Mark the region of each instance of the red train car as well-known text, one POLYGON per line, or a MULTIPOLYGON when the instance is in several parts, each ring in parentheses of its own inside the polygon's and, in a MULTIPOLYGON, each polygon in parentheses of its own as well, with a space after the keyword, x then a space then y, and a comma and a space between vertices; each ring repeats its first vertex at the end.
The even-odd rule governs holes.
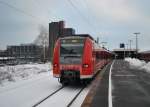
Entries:
POLYGON ((72 81, 88 81, 92 79, 99 69, 100 69, 110 61, 111 57, 111 53, 108 51, 102 48, 97 45, 92 37, 88 35, 80 35, 76 36, 72 36, 60 38, 57 40, 54 48, 53 59, 53 76, 59 78, 60 83, 64 84, 68 83, 72 81))

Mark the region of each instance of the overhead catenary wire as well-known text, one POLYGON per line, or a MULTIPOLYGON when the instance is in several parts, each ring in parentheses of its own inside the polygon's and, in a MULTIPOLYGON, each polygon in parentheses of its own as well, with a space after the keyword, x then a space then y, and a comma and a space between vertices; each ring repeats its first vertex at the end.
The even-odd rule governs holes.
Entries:
MULTIPOLYGON (((50 17, 55 17, 55 19, 60 20, 64 20, 62 18, 57 15, 57 13, 53 12, 56 10, 51 11, 50 9, 46 7, 41 5, 39 2, 41 0, 32 0, 35 1, 37 5, 41 6, 41 7, 45 9, 42 9, 48 13, 46 14, 51 14, 50 17)), ((54 22, 53 21, 53 20, 50 19, 50 21, 54 22)))
MULTIPOLYGON (((86 6, 87 11, 91 13, 91 10, 88 5, 87 0, 84 0, 85 8, 86 6)), ((98 30, 96 26, 97 24, 97 26, 100 26, 99 23, 96 23, 96 25, 93 23, 93 25, 96 31, 99 33, 99 29, 98 30)), ((95 19, 96 21, 96 19, 93 15, 89 15, 93 18, 91 19, 95 19)), ((100 33, 100 35, 101 35, 101 34, 100 33)), ((99 27, 98 27, 98 28, 99 28, 99 27)))
MULTIPOLYGON (((100 24, 98 21, 95 22, 97 23, 94 23, 95 21, 92 23, 93 24, 93 28, 94 28, 96 33, 98 34, 97 37, 101 37, 102 40, 103 37, 101 36, 106 35, 102 33, 106 33, 99 30, 101 29, 99 29, 101 25, 100 24)), ((92 7, 91 9, 89 1, 91 0, 75 0, 81 2, 87 10, 89 12, 87 13, 92 13, 92 7)), ((92 18, 92 20, 97 20, 97 19, 98 18, 94 17, 94 14, 90 14, 90 18, 92 18)), ((90 20, 90 19, 89 18, 89 20, 90 20)))
POLYGON ((20 9, 21 8, 15 7, 14 5, 7 3, 7 2, 0 0, 0 4, 2 4, 8 7, 11 8, 16 11, 18 12, 21 13, 27 16, 31 17, 36 20, 39 24, 42 24, 40 22, 44 22, 44 20, 42 20, 40 18, 30 13, 29 13, 25 11, 23 9, 20 9), (40 22, 39 21, 40 21, 40 22))
MULTIPOLYGON (((84 3, 86 8, 88 12, 91 12, 91 10, 88 5, 87 0, 84 0, 84 3)), ((92 18, 92 19, 96 18, 92 15, 93 16, 90 15, 92 18)), ((95 25, 93 23, 93 25, 95 29, 95 25)))
POLYGON ((82 15, 80 16, 84 19, 82 20, 85 20, 88 24, 93 26, 89 21, 84 15, 74 4, 71 0, 67 0, 72 7, 77 11, 79 15, 82 15))
MULTIPOLYGON (((46 21, 45 20, 41 20, 41 18, 34 15, 26 11, 11 4, 7 2, 0 0, 0 4, 2 4, 10 8, 11 8, 16 11, 27 16, 31 17, 36 20, 39 24, 43 24, 43 21, 45 24, 46 21)), ((88 30, 94 29, 91 31, 95 30, 95 29, 92 24, 92 22, 91 24, 87 17, 83 14, 82 13, 80 10, 79 8, 78 10, 78 7, 74 5, 74 4, 71 0, 67 0, 69 3, 77 12, 82 18, 85 22, 85 23, 89 25, 87 26, 91 29, 88 30)), ((48 14, 51 13, 48 9, 45 8, 45 12, 46 10, 48 14)), ((33 0, 36 2, 37 2, 38 5, 40 5, 37 0, 33 0)), ((53 20, 48 19, 51 21, 53 20)))
MULTIPOLYGON (((52 12, 44 6, 42 6, 39 2, 39 0, 33 0, 38 6, 39 7, 40 6, 44 12, 46 12, 48 15, 48 18, 50 16, 51 18, 51 15, 48 14, 53 14, 52 13, 52 12)), ((49 19, 51 22, 54 21, 49 18, 49 19)), ((56 17, 56 16, 55 15, 55 17, 56 17)))
POLYGON ((82 18, 85 22, 86 23, 89 25, 91 31, 91 27, 94 31, 95 30, 92 23, 90 23, 90 22, 87 18, 80 10, 80 9, 77 8, 71 0, 67 0, 70 5, 75 9, 73 10, 77 10, 76 11, 82 18))

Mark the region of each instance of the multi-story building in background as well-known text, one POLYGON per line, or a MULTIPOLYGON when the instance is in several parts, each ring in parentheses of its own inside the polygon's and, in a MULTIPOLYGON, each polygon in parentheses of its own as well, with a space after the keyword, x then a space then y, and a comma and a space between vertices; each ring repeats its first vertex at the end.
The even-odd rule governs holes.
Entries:
POLYGON ((61 21, 57 22, 53 22, 49 23, 49 57, 51 61, 52 59, 53 53, 54 45, 56 41, 59 37, 63 37, 73 35, 75 34, 75 30, 71 28, 64 28, 65 26, 64 21, 61 21))
POLYGON ((38 46, 34 44, 23 44, 19 45, 7 46, 7 49, 2 52, 0 52, 0 60, 1 60, 0 62, 3 63, 22 63, 33 62, 37 62, 42 61, 43 57, 43 48, 42 46, 38 46))
POLYGON ((64 27, 64 22, 62 21, 58 22, 55 22, 49 23, 49 50, 50 54, 49 52, 50 57, 49 55, 50 60, 51 60, 53 53, 54 44, 57 39, 59 36, 61 31, 64 27))
POLYGON ((75 35, 75 30, 72 28, 63 28, 61 31, 60 36, 63 37, 68 36, 75 35))
POLYGON ((41 60, 41 58, 43 50, 42 46, 38 46, 33 44, 20 44, 22 45, 7 46, 7 50, 8 56, 13 57, 17 60, 20 61, 24 62, 23 61, 27 62, 30 61, 32 62, 39 61, 41 60))
POLYGON ((43 48, 42 46, 38 46, 34 44, 23 44, 19 45, 13 45, 7 46, 7 49, 0 52, 0 63, 4 63, 8 64, 9 62, 9 64, 20 63, 35 62, 39 62, 39 61, 41 62, 43 58, 43 48))

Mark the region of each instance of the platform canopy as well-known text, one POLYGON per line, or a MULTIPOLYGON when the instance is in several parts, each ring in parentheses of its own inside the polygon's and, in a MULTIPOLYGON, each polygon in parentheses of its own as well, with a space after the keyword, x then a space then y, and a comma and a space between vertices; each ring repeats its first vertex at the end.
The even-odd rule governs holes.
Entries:
POLYGON ((121 48, 119 49, 114 49, 113 51, 116 55, 117 60, 118 59, 122 59, 126 57, 136 57, 136 49, 125 49, 121 48))

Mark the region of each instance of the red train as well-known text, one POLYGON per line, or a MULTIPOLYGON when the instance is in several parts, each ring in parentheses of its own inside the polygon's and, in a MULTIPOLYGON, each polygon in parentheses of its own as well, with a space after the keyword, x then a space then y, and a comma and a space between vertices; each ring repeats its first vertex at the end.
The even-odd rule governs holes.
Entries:
POLYGON ((78 35, 60 38, 57 40, 54 48, 53 59, 53 76, 59 78, 60 83, 65 84, 74 81, 88 81, 92 79, 97 72, 98 71, 105 65, 109 62, 112 56, 112 54, 108 51, 102 48, 97 45, 92 37, 88 35, 85 35, 81 34, 83 35, 78 35))

